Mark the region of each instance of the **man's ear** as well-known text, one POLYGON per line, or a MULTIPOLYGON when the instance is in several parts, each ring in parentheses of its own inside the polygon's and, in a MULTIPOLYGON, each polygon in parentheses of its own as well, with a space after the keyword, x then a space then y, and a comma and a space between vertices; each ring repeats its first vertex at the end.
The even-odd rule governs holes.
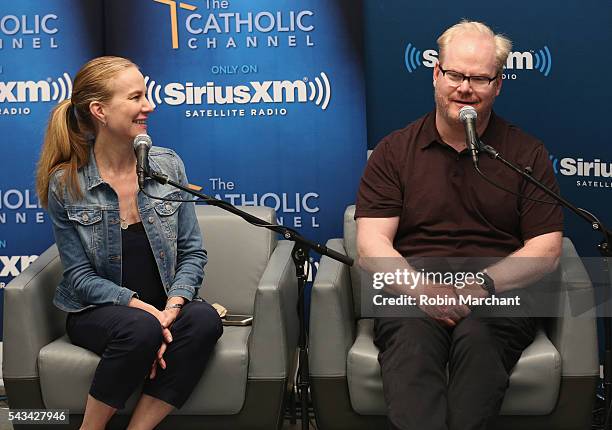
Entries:
POLYGON ((503 80, 501 76, 497 79, 497 83, 496 96, 498 96, 499 95, 502 87, 503 80))
POLYGON ((433 82, 433 87, 435 88, 437 80, 439 76, 440 71, 439 70, 439 64, 437 61, 434 66, 433 73, 432 72, 433 82))

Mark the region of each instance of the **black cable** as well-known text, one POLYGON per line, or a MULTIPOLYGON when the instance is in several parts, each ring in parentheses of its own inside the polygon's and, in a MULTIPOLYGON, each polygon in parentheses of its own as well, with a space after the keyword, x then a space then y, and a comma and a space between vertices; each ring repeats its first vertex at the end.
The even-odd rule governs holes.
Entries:
POLYGON ((475 168, 477 172, 483 179, 492 185, 506 192, 516 196, 520 198, 536 202, 538 203, 554 205, 559 205, 559 202, 554 202, 546 201, 528 197, 524 195, 515 192, 495 183, 494 181, 490 179, 482 172, 477 164, 475 164, 475 168))
MULTIPOLYGON (((480 169, 476 163, 475 169, 483 179, 492 185, 500 189, 518 197, 521 198, 543 204, 548 204, 557 206, 561 204, 558 202, 552 202, 531 198, 507 189, 496 183, 492 180, 487 177, 480 169)), ((582 208, 577 207, 576 209, 586 214, 592 218, 591 222, 595 222, 600 225, 602 224, 597 217, 593 214, 587 210, 582 208)))
POLYGON ((602 428, 606 430, 608 429, 608 426, 612 410, 612 402, 610 406, 608 409, 602 428))

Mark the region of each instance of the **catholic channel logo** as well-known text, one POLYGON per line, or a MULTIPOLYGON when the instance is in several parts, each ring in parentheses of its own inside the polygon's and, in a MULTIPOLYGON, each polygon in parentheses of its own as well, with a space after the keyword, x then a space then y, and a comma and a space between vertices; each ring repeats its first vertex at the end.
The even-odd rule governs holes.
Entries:
MULTIPOLYGON (((509 79, 516 79, 515 70, 535 70, 547 77, 550 75, 552 68, 552 56, 549 47, 545 46, 541 49, 533 50, 521 52, 517 51, 510 52, 504 68, 503 77, 509 79)), ((433 49, 421 50, 408 41, 404 53, 404 64, 407 71, 412 74, 419 68, 423 66, 429 68, 433 68, 438 61, 439 52, 433 49)))
POLYGON ((163 104, 171 106, 188 105, 205 105, 212 106, 257 104, 261 103, 276 104, 301 103, 311 103, 323 110, 327 109, 331 101, 332 91, 330 79, 324 71, 312 79, 306 77, 296 80, 253 81, 240 85, 218 85, 213 82, 207 82, 203 85, 197 85, 192 82, 160 84, 148 76, 145 77, 145 84, 147 88, 147 98, 154 107, 163 104))
POLYGON ((64 73, 55 79, 50 77, 45 80, 9 81, 0 81, 0 116, 11 115, 29 115, 31 112, 31 106, 20 105, 24 103, 54 102, 58 103, 71 97, 72 89, 72 81, 69 73, 64 73))
POLYGON ((184 2, 179 2, 172 0, 152 0, 156 2, 167 5, 169 7, 171 31, 172 49, 178 49, 179 45, 178 22, 178 8, 190 11, 194 11, 197 10, 197 6, 184 2))
POLYGON ((202 10, 194 4, 194 0, 183 2, 172 0, 151 0, 154 2, 168 6, 172 50, 183 46, 191 50, 224 48, 228 49, 265 47, 274 48, 284 45, 290 48, 300 46, 313 47, 315 44, 311 34, 315 31, 314 17, 316 12, 310 10, 297 10, 237 12, 231 12, 230 7, 234 0, 203 0, 202 10), (182 9, 188 13, 179 13, 182 9))
MULTIPOLYGON (((60 46, 56 37, 59 31, 58 24, 60 20, 59 16, 52 13, 43 15, 39 14, 26 14, 18 15, 12 14, 0 15, 0 50, 11 49, 16 50, 33 49, 31 50, 50 49, 56 49, 60 46)), ((12 2, 5 2, 7 5, 12 2)))

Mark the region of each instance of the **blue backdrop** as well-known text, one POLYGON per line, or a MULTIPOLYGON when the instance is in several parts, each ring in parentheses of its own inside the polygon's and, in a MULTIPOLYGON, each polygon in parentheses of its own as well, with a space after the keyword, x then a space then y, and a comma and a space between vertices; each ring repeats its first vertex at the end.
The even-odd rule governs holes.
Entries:
MULTIPOLYGON (((600 215, 603 222, 612 225, 610 194, 612 190, 612 150, 608 144, 612 130, 608 101, 612 95, 606 72, 612 65, 612 60, 605 55, 612 43, 612 2, 600 0, 587 0, 579 2, 562 2, 517 0, 507 4, 478 0, 467 3, 445 2, 382 2, 371 0, 365 3, 365 55, 367 90, 368 145, 372 149, 378 141, 392 130, 400 128, 434 108, 432 81, 433 66, 437 56, 436 39, 446 28, 464 18, 482 21, 490 25, 495 31, 507 34, 514 42, 513 51, 506 68, 502 91, 495 104, 496 112, 544 142, 553 157, 553 164, 564 196, 579 206, 587 208, 600 215), (581 162, 593 163, 591 170, 579 169, 581 162)), ((599 256, 594 246, 601 238, 581 219, 566 211, 566 234, 573 240, 582 256, 599 256)))
POLYGON ((178 6, 173 2, 146 0, 134 1, 106 0, 106 25, 116 31, 107 31, 106 48, 108 53, 129 57, 139 64, 148 79, 150 97, 156 105, 156 112, 151 116, 149 132, 155 144, 173 148, 184 158, 190 182, 204 186, 204 193, 217 196, 236 204, 275 206, 279 219, 284 225, 299 228, 304 235, 323 242, 340 234, 343 209, 353 201, 365 158, 364 80, 362 74, 360 38, 353 33, 360 27, 361 13, 358 2, 347 0, 330 1, 326 0, 293 1, 261 0, 255 3, 245 0, 220 2, 190 1, 178 6), (176 6, 177 26, 172 25, 171 12, 176 6), (140 37, 146 33, 147 44, 140 37))
POLYGON ((50 109, 60 101, 70 96, 73 75, 87 59, 102 54, 102 2, 98 0, 83 2, 64 0, 22 0, 18 2, 1 2, 0 10, 0 151, 2 155, 0 173, 0 289, 24 269, 53 242, 51 228, 44 210, 40 208, 34 187, 35 167, 50 109))
MULTIPOLYGON (((130 0, 23 0, 0 3, 0 149, 3 157, 0 172, 0 289, 52 243, 51 227, 35 196, 33 176, 49 110, 70 93, 72 75, 88 59, 105 53, 129 56, 142 67, 156 112, 148 124, 154 144, 174 148, 185 160, 191 182, 204 186, 204 191, 237 204, 263 204, 277 208, 280 221, 319 241, 341 235, 342 212, 347 204, 353 203, 367 148, 372 148, 380 138, 433 109, 432 68, 437 56, 435 39, 442 30, 463 17, 482 20, 511 37, 515 47, 495 110, 548 145, 563 193, 577 204, 591 209, 609 223, 612 158, 608 141, 612 124, 607 118, 611 90, 606 73, 612 60, 605 55, 612 43, 612 3, 606 0, 585 0, 579 3, 517 0, 509 5, 476 0, 464 6, 449 2, 356 1, 346 0, 261 0, 255 3, 244 0, 130 0)), ((599 239, 583 221, 570 214, 566 218, 566 233, 573 239, 582 255, 596 255, 593 246, 599 239)))
POLYGON ((238 204, 276 207, 279 221, 318 242, 342 235, 342 214, 346 205, 352 204, 366 156, 365 95, 362 59, 362 9, 360 1, 340 0, 275 1, 217 0, 138 0, 126 1, 31 0, 0 3, 0 130, 3 167, 0 171, 0 290, 53 242, 50 224, 34 193, 34 172, 49 112, 58 102, 70 96, 72 78, 81 65, 89 59, 102 54, 127 56, 136 62, 147 77, 148 97, 157 107, 148 124, 154 144, 175 149, 185 162, 190 182, 203 186, 204 192, 238 204))

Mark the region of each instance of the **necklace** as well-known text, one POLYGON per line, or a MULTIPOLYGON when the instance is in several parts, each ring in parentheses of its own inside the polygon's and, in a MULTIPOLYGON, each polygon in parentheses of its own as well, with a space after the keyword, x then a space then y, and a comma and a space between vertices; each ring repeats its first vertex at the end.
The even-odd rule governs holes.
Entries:
POLYGON ((128 227, 127 219, 124 219, 120 217, 120 225, 121 229, 125 230, 129 228, 128 227))

